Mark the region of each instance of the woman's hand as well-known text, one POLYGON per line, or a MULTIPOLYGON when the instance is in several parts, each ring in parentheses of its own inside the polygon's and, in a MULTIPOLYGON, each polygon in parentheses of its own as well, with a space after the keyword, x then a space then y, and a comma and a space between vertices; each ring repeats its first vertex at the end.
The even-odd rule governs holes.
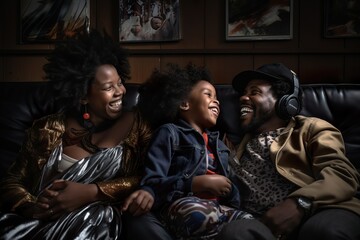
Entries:
POLYGON ((152 195, 148 192, 144 190, 137 190, 130 195, 126 198, 121 209, 121 211, 128 211, 134 216, 138 216, 143 214, 147 212, 152 208, 154 201, 154 199, 152 195))
POLYGON ((48 208, 46 205, 37 203, 25 203, 25 204, 17 208, 16 211, 18 213, 25 217, 30 218, 38 218, 40 217, 35 217, 33 216, 41 215, 43 216, 42 219, 46 219, 50 218, 50 214, 46 214, 48 210, 48 208))
POLYGON ((47 210, 41 213, 34 215, 34 218, 44 219, 45 218, 55 219, 61 216, 62 214, 71 212, 89 203, 99 200, 99 192, 98 187, 94 184, 83 184, 69 181, 61 180, 56 180, 49 188, 44 190, 38 198, 38 205, 47 210))
POLYGON ((192 191, 196 193, 203 192, 209 192, 214 195, 217 196, 226 196, 231 192, 232 188, 231 181, 226 177, 222 175, 214 174, 202 175, 196 176, 193 178, 192 187, 192 191))

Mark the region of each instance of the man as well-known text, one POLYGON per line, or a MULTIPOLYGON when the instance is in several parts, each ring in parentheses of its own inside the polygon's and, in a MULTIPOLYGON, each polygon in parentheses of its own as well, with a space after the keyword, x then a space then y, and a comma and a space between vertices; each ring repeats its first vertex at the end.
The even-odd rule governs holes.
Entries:
MULTIPOLYGON (((236 150, 236 157, 229 163, 236 174, 236 178, 241 192, 243 209, 253 214, 263 222, 272 232, 277 239, 360 239, 360 200, 354 197, 359 188, 360 176, 345 155, 342 135, 335 127, 323 120, 316 118, 298 115, 301 109, 301 91, 296 74, 282 64, 267 64, 254 71, 246 71, 239 74, 233 79, 233 87, 241 94, 240 101, 240 123, 242 128, 246 133, 236 150)), ((237 239, 248 225, 237 221, 227 224, 219 235, 219 239, 237 239)))

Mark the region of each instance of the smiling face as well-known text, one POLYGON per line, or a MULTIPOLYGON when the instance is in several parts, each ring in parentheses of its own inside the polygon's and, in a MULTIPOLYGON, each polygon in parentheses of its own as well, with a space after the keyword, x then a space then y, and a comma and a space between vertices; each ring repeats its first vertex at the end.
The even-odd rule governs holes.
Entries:
POLYGON ((118 118, 122 112, 122 101, 125 94, 126 90, 114 66, 110 65, 102 65, 97 68, 95 75, 95 79, 89 87, 88 93, 86 97, 82 102, 88 104, 88 111, 90 114, 93 124, 97 125, 105 120, 109 120, 118 118))
POLYGON ((271 89, 271 84, 267 81, 258 79, 250 80, 245 88, 243 93, 240 99, 240 117, 241 125, 244 131, 249 132, 253 132, 260 133, 266 131, 274 130, 285 125, 285 122, 278 117, 275 111, 275 107, 277 99, 275 98, 271 89))
POLYGON ((202 133, 206 129, 214 126, 215 125, 220 112, 219 103, 216 96, 216 91, 213 85, 207 81, 201 80, 193 87, 187 99, 180 107, 181 111, 180 116, 185 120, 195 129, 202 133))

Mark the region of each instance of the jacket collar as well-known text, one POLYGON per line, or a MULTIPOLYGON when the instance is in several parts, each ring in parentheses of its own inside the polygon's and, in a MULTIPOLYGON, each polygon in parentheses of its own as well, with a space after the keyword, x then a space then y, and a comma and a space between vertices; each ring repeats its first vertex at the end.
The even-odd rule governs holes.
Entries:
MULTIPOLYGON (((240 159, 244 152, 246 147, 246 144, 253 138, 255 134, 251 133, 248 133, 247 135, 246 133, 242 140, 238 146, 236 151, 236 155, 237 159, 240 159)), ((296 125, 296 121, 294 117, 292 117, 287 125, 280 135, 279 137, 282 138, 282 135, 283 137, 285 133, 292 132, 292 131, 296 125)), ((286 140, 287 139, 283 140, 286 141, 286 140)))
MULTIPOLYGON (((180 119, 173 124, 177 125, 182 131, 186 132, 187 131, 193 131, 202 136, 202 134, 195 130, 189 123, 182 119, 180 119)), ((217 137, 219 136, 219 132, 217 131, 210 131, 207 129, 205 129, 205 132, 208 134, 209 138, 212 137, 217 137)))

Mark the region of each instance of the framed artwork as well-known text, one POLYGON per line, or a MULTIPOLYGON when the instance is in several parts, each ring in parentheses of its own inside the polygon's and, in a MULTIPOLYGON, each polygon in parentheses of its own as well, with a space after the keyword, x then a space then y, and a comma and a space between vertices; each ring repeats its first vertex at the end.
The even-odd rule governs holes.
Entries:
POLYGON ((292 39, 293 33, 293 0, 274 1, 252 0, 226 0, 226 40, 267 40, 288 39, 292 39))
POLYGON ((180 0, 119 0, 119 40, 122 42, 131 42, 176 41, 181 39, 180 26, 180 0))
POLYGON ((53 0, 49 1, 37 0, 20 0, 20 43, 38 43, 51 42, 64 39, 69 36, 72 36, 81 31, 89 31, 90 25, 90 0, 75 0, 59 1, 53 0))
POLYGON ((355 37, 360 37, 360 1, 356 0, 324 0, 324 20, 325 28, 324 33, 325 37, 330 38, 355 37))

